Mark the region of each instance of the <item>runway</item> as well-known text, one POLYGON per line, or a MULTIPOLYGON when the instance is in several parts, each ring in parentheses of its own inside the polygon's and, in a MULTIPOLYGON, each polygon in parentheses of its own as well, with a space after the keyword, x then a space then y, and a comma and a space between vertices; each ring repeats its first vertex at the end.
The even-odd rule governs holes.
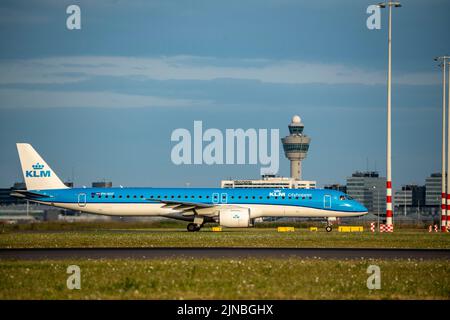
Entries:
POLYGON ((247 257, 262 258, 309 258, 332 259, 444 259, 450 259, 450 249, 404 249, 350 248, 235 248, 228 247, 210 248, 191 248, 187 247, 179 248, 160 248, 47 248, 25 249, 0 249, 0 260, 8 259, 31 260, 50 260, 73 259, 144 259, 167 258, 243 258, 247 257))

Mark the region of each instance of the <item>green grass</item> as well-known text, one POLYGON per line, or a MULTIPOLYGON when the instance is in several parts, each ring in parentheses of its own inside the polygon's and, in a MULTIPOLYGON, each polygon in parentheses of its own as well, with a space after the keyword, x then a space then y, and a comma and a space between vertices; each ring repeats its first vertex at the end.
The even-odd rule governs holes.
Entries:
POLYGON ((446 261, 436 260, 432 261, 398 260, 383 261, 379 260, 349 260, 345 261, 308 259, 261 259, 246 258, 242 259, 165 259, 143 260, 88 260, 56 261, 0 261, 0 299, 450 299, 450 277, 442 276, 450 273, 450 264, 446 261), (71 263, 81 267, 81 290, 69 290, 66 286, 67 275, 66 270, 71 263), (381 290, 367 290, 366 282, 368 277, 367 267, 373 263, 381 268, 381 290))
MULTIPOLYGON (((169 228, 176 229, 186 229, 188 222, 167 219, 162 220, 144 221, 77 221, 73 222, 63 221, 50 221, 30 223, 7 224, 0 222, 0 234, 4 233, 26 231, 77 231, 100 230, 132 230, 165 229, 169 228)), ((268 228, 275 229, 279 226, 291 226, 300 229, 305 229, 313 226, 323 230, 325 224, 317 221, 289 222, 269 222, 260 222, 255 225, 255 229, 266 229, 268 228)), ((429 226, 422 224, 397 224, 395 226, 396 230, 405 230, 405 229, 421 231, 426 231, 429 226)), ((362 225, 368 230, 370 226, 369 222, 362 222, 355 225, 362 225)), ((207 224, 207 229, 218 224, 207 224)))
POLYGON ((62 232, 54 231, 29 231, 9 232, 0 234, 0 248, 53 248, 76 247, 227 247, 339 247, 380 248, 450 248, 450 234, 436 233, 429 233, 425 231, 402 229, 397 230, 393 233, 372 233, 367 231, 360 233, 340 233, 335 230, 329 234, 323 231, 314 232, 304 229, 288 232, 280 233, 273 229, 226 229, 222 232, 211 232, 208 227, 199 232, 189 233, 182 229, 171 229, 115 230, 104 230, 66 231, 62 232))
POLYGON ((74 222, 62 221, 50 221, 30 223, 4 224, 6 223, 0 224, 0 233, 16 232, 21 231, 74 231, 97 230, 120 229, 137 229, 160 228, 186 228, 187 223, 180 221, 168 219, 163 220, 157 220, 144 222, 140 221, 78 221, 74 222))

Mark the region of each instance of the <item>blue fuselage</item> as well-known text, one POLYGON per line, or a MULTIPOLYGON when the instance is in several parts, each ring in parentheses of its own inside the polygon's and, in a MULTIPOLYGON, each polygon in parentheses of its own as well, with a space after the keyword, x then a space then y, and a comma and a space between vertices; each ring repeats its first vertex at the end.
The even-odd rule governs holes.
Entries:
POLYGON ((33 197, 35 201, 51 204, 77 204, 81 208, 94 204, 99 205, 104 204, 108 206, 116 204, 158 204, 170 201, 216 205, 243 205, 294 206, 329 211, 355 213, 366 214, 368 209, 342 192, 325 189, 234 189, 212 188, 74 188, 72 189, 40 190, 29 190, 43 196, 41 197, 33 197))

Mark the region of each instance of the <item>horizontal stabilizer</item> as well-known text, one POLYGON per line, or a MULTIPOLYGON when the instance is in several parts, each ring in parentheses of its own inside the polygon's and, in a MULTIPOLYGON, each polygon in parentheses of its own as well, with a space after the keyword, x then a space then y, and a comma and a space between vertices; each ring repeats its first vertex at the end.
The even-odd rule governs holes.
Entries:
POLYGON ((35 192, 31 192, 26 190, 14 190, 10 195, 14 197, 21 198, 33 199, 37 198, 48 197, 52 197, 47 195, 35 192))

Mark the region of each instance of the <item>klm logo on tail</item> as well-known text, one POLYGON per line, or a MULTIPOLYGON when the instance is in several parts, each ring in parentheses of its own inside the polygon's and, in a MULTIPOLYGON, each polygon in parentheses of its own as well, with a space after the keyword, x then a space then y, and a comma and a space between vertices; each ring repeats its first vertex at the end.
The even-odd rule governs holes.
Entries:
POLYGON ((26 177, 29 178, 40 177, 38 178, 50 177, 51 173, 51 171, 49 170, 42 170, 44 167, 44 165, 37 163, 34 165, 32 165, 33 170, 26 170, 26 177))

